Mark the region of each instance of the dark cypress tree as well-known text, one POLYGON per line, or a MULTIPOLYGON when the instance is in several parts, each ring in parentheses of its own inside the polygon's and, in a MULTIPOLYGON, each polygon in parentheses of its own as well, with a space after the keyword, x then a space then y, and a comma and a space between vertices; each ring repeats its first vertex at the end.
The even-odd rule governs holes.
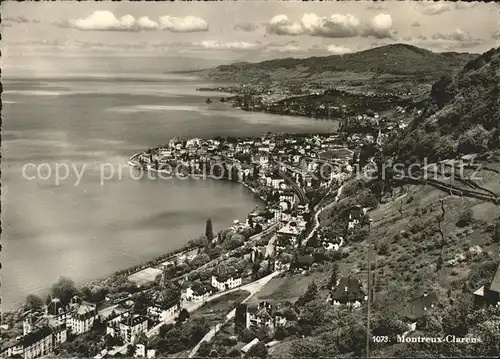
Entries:
POLYGON ((207 218, 205 234, 208 241, 212 241, 214 239, 214 235, 213 231, 212 222, 210 218, 208 220, 207 218))
POLYGON ((328 285, 329 288, 327 289, 331 289, 337 285, 338 277, 338 270, 339 272, 338 264, 336 263, 334 263, 332 267, 332 271, 330 279, 328 285))

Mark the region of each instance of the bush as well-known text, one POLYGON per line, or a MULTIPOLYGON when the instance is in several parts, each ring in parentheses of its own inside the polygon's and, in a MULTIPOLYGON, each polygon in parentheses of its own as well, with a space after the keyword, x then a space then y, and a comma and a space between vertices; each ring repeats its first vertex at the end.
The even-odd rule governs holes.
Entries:
POLYGON ((378 254, 381 255, 386 255, 388 253, 389 247, 387 243, 388 242, 382 242, 379 246, 378 250, 378 254))
POLYGON ((497 243, 500 243, 500 219, 497 219, 494 226, 492 237, 493 241, 497 243))
POLYGON ((473 217, 473 213, 471 209, 467 209, 460 214, 460 217, 457 223, 457 226, 461 227, 465 227, 469 225, 473 222, 474 218, 473 217))
POLYGON ((283 340, 289 336, 289 334, 286 328, 282 327, 278 327, 275 332, 274 339, 279 341, 283 340))

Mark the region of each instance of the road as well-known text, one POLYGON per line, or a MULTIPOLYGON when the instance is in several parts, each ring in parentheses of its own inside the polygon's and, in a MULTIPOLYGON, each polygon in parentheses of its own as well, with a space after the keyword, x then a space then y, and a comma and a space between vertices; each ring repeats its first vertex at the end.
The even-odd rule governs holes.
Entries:
POLYGON ((320 225, 319 216, 323 211, 328 209, 337 203, 339 199, 344 186, 345 185, 343 185, 338 188, 336 197, 334 201, 317 211, 314 217, 314 220, 315 224, 312 230, 307 237, 303 240, 302 245, 306 245, 309 240, 315 233, 319 227, 320 225))
MULTIPOLYGON (((269 275, 258 280, 247 284, 243 286, 238 287, 225 291, 217 293, 207 298, 206 302, 209 302, 213 300, 223 296, 229 293, 234 292, 240 290, 244 290, 250 292, 250 295, 244 301, 248 300, 248 299, 262 288, 268 281, 281 272, 274 272, 269 275)), ((160 329, 162 325, 174 323, 176 316, 173 316, 166 321, 158 324, 147 332, 146 335, 149 338, 154 336, 158 334, 160 329)), ((186 302, 181 306, 186 310, 191 313, 195 311, 201 307, 205 303, 203 302, 186 302)))
MULTIPOLYGON (((218 293, 223 295, 236 290, 244 290, 250 292, 249 296, 248 296, 241 302, 243 303, 247 302, 250 298, 258 292, 273 278, 280 274, 283 271, 276 271, 267 276, 248 284, 234 289, 229 291, 218 293)), ((192 350, 189 354, 188 358, 194 357, 198 350, 202 342, 210 342, 217 333, 223 326, 225 324, 234 318, 237 309, 233 309, 226 315, 226 319, 221 323, 216 324, 202 339, 192 350)), ((209 299, 213 300, 214 298, 209 299)))

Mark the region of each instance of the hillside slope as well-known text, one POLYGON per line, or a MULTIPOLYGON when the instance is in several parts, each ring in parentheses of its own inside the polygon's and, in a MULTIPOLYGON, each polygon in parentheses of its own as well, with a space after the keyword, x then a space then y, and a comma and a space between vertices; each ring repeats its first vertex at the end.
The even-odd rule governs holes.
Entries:
POLYGON ((445 159, 469 153, 480 153, 500 147, 500 48, 492 49, 467 63, 455 76, 447 75, 433 85, 428 101, 429 104, 419 117, 414 119, 408 129, 389 144, 386 149, 386 154, 408 161, 420 160, 425 157, 435 160, 445 159))
POLYGON ((198 73, 203 77, 218 80, 238 81, 242 82, 302 79, 318 79, 327 78, 338 73, 344 72, 360 74, 370 74, 371 76, 388 75, 416 76, 426 78, 437 77, 452 70, 460 68, 466 63, 478 55, 477 54, 459 53, 450 52, 446 53, 436 53, 410 45, 402 44, 392 44, 355 53, 342 55, 335 55, 324 57, 312 57, 304 59, 289 58, 266 61, 258 63, 249 63, 245 62, 221 66, 198 73))

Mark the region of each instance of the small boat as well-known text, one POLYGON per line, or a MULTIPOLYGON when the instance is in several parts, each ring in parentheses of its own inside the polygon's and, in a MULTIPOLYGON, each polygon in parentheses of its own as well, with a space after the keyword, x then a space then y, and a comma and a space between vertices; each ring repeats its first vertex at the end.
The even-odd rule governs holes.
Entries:
POLYGON ((210 98, 207 98, 205 102, 205 103, 209 104, 213 102, 212 101, 210 98))

